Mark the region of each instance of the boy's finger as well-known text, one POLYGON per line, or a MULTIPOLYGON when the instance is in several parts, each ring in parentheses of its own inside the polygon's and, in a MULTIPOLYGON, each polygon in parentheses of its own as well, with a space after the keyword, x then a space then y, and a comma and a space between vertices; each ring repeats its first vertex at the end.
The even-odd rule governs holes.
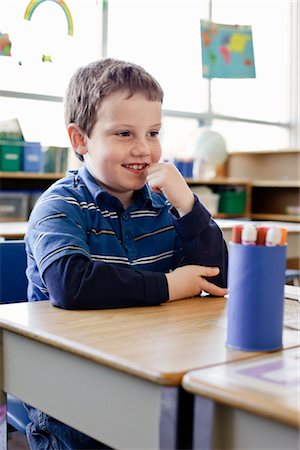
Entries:
POLYGON ((201 266, 199 268, 199 275, 202 276, 212 277, 218 275, 220 271, 221 270, 217 267, 213 267, 201 266))
POLYGON ((202 290, 203 290, 207 292, 212 295, 219 296, 225 296, 228 292, 226 288, 222 288, 214 284, 207 281, 208 280, 203 280, 202 286, 202 290))

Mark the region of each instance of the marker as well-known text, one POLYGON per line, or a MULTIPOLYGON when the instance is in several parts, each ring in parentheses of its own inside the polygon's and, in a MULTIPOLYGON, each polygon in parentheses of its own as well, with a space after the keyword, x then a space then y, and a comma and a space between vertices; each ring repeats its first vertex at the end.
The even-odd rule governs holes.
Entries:
POLYGON ((265 245, 268 246, 276 246, 280 244, 281 238, 281 230, 277 227, 272 227, 268 229, 266 236, 266 240, 265 245))
POLYGON ((257 236, 256 245, 265 245, 266 236, 268 228, 269 227, 258 226, 257 229, 257 236))
POLYGON ((241 238, 243 227, 243 225, 234 225, 232 229, 232 237, 231 241, 234 243, 241 243, 241 238))
POLYGON ((284 245, 286 244, 288 232, 287 229, 283 228, 280 228, 281 234, 281 238, 279 246, 280 245, 284 245))
POLYGON ((254 245, 256 244, 257 234, 257 230, 255 226, 251 224, 247 224, 242 230, 241 241, 243 245, 254 245))

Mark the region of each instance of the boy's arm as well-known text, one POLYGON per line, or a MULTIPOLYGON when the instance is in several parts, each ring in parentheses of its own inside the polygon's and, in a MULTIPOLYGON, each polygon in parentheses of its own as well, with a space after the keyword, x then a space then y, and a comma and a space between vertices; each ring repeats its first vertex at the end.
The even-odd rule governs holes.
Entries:
POLYGON ((61 258, 53 263, 45 270, 44 277, 50 296, 51 303, 55 306, 67 309, 99 309, 125 307, 158 305, 166 301, 186 298, 198 295, 203 290, 217 296, 224 296, 227 291, 206 280, 204 277, 211 277, 218 273, 218 268, 189 265, 177 268, 173 272, 166 274, 147 271, 138 271, 130 269, 111 266, 101 262, 92 263, 80 255, 69 255, 61 258), (58 272, 61 276, 57 277, 58 272))
POLYGON ((178 265, 185 265, 190 264, 211 267, 217 267, 221 270, 217 275, 209 280, 219 286, 223 287, 227 286, 228 253, 226 244, 221 231, 217 224, 213 221, 209 212, 201 203, 195 195, 195 202, 191 212, 182 217, 178 217, 176 210, 171 209, 171 215, 175 229, 179 238, 182 249, 182 258, 178 265))
POLYGON ((44 280, 50 296, 50 300, 53 305, 59 307, 66 309, 97 309, 140 306, 158 305, 168 300, 168 286, 166 276, 162 273, 147 271, 139 271, 128 268, 117 267, 101 262, 92 262, 80 255, 69 255, 61 258, 52 263, 44 272, 44 280), (59 272, 60 276, 56 276, 59 272))
POLYGON ((200 203, 198 198, 193 194, 183 177, 174 165, 170 163, 158 163, 149 166, 147 180, 149 186, 153 191, 162 192, 172 205, 171 214, 175 229, 179 238, 182 249, 182 259, 177 262, 177 266, 181 265, 193 264, 211 267, 219 267, 220 271, 218 275, 210 280, 219 286, 226 287, 227 283, 227 268, 228 256, 226 244, 221 231, 217 225, 211 218, 211 216, 207 209, 200 203))

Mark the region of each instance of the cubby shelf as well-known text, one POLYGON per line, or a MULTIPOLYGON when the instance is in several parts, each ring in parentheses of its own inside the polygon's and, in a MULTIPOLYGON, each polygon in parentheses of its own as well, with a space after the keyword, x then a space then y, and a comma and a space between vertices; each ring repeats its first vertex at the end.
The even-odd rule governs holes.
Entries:
MULTIPOLYGON (((200 186, 207 186, 218 191, 223 186, 228 189, 228 187, 245 189, 246 195, 246 204, 244 212, 239 214, 216 213, 213 217, 220 218, 228 218, 241 217, 259 220, 274 220, 283 221, 300 222, 300 214, 288 214, 285 209, 289 206, 299 206, 300 192, 300 181, 265 180, 250 180, 246 178, 228 178, 224 177, 207 180, 186 179, 191 189, 200 186)), ((19 172, 0 172, 0 188, 2 191, 15 190, 45 190, 56 180, 64 176, 64 173, 41 173, 19 172)))
POLYGON ((286 208, 290 206, 299 207, 300 195, 300 181, 286 180, 251 180, 243 178, 217 178, 209 180, 202 180, 186 179, 192 191, 195 186, 206 186, 218 189, 222 186, 235 188, 241 186, 245 188, 247 197, 245 210, 243 214, 229 214, 219 213, 215 214, 215 218, 230 218, 240 216, 256 220, 264 220, 300 222, 300 214, 289 214, 286 208))

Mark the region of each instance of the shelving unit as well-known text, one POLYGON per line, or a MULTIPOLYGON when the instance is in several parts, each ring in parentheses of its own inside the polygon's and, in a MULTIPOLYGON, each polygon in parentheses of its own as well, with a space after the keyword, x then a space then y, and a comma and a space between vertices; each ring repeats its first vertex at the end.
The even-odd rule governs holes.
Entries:
POLYGON ((300 181, 284 181, 276 180, 274 181, 251 181, 252 189, 252 194, 251 217, 257 220, 266 220, 291 221, 300 222, 299 214, 289 214, 286 209, 290 206, 299 206, 300 198, 300 181))
POLYGON ((197 187, 205 186, 211 188, 214 193, 219 193, 226 190, 231 189, 240 189, 246 192, 246 198, 245 207, 243 212, 235 213, 227 213, 219 212, 214 214, 214 218, 228 218, 243 217, 247 218, 251 216, 250 203, 251 205, 251 187, 248 179, 244 178, 229 178, 221 177, 210 180, 202 180, 186 179, 191 189, 197 194, 197 187))
POLYGON ((272 181, 254 180, 234 178, 220 178, 205 181, 203 180, 196 180, 188 179, 187 181, 191 189, 197 186, 206 186, 211 187, 214 191, 230 186, 237 188, 244 187, 246 191, 246 204, 244 214, 230 214, 218 213, 213 216, 217 218, 225 218, 242 217, 257 220, 287 221, 292 222, 300 222, 300 214, 288 214, 286 210, 288 206, 299 206, 300 198, 300 181, 286 181, 276 180, 272 181))
POLYGON ((48 173, 26 172, 12 172, 0 171, 0 222, 22 222, 27 221, 30 213, 36 201, 42 192, 46 190, 53 182, 64 176, 64 173, 48 173))
MULTIPOLYGON (((281 221, 300 222, 300 215, 286 214, 286 206, 299 206, 300 194, 300 181, 262 180, 250 180, 246 178, 221 177, 210 180, 203 180, 187 179, 187 182, 192 190, 197 187, 204 186, 210 187, 214 192, 219 192, 223 189, 234 188, 244 189, 246 193, 246 203, 244 212, 241 214, 218 213, 213 216, 219 218, 229 218, 242 217, 257 220, 271 220, 281 221)), ((26 191, 42 191, 46 189, 55 181, 65 176, 65 173, 40 173, 18 172, 0 172, 0 191, 7 191, 13 190, 26 191)))
POLYGON ((48 173, 26 172, 6 172, 0 171, 0 188, 2 191, 13 190, 40 190, 42 191, 46 189, 55 181, 63 177, 66 173, 48 173))

